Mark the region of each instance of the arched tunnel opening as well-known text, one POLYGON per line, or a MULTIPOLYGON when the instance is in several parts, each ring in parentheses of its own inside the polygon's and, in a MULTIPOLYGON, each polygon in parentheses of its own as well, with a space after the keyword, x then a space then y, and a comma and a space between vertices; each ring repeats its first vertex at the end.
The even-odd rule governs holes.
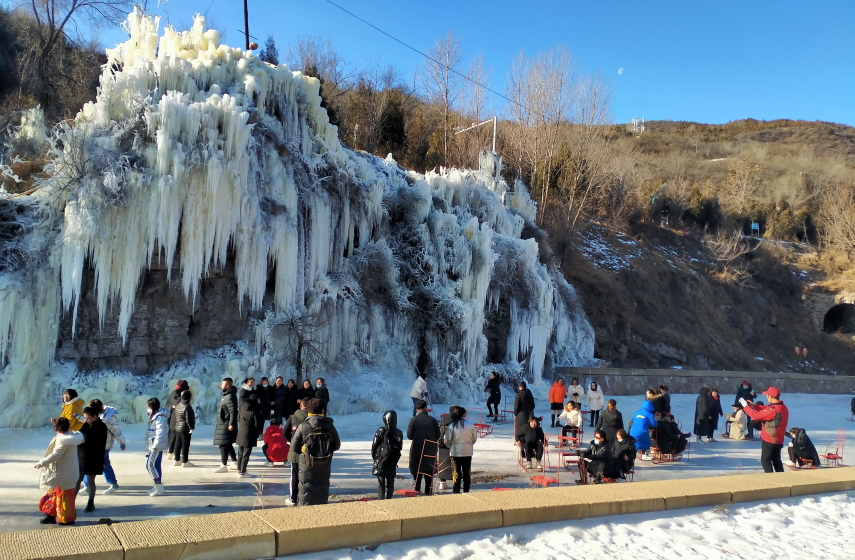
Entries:
POLYGON ((823 331, 829 333, 841 333, 848 334, 855 333, 855 305, 844 303, 833 306, 825 315, 823 322, 823 331))

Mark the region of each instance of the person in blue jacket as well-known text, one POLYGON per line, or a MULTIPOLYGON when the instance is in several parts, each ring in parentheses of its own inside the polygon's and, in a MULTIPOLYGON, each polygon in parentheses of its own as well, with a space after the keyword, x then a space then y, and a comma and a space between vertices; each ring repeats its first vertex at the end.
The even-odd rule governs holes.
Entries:
POLYGON ((636 441, 636 448, 642 451, 641 460, 649 460, 649 456, 645 456, 648 452, 651 445, 649 430, 658 425, 654 417, 654 409, 652 401, 645 401, 637 412, 632 416, 630 434, 636 441))

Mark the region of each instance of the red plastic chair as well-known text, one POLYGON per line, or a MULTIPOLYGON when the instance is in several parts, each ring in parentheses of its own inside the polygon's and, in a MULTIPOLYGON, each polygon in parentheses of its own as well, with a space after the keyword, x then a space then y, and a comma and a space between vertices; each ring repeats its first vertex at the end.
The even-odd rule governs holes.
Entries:
POLYGON ((842 467, 843 452, 845 444, 845 429, 839 428, 836 448, 834 452, 821 455, 819 456, 826 461, 826 467, 842 467))
POLYGON ((492 433, 493 429, 492 425, 483 422, 482 413, 482 408, 467 408, 467 417, 473 421, 473 425, 480 439, 492 433), (477 412, 477 423, 474 419, 476 410, 477 412))
MULTIPOLYGON (((555 478, 548 476, 547 472, 551 471, 551 467, 549 459, 550 454, 548 451, 548 443, 545 437, 544 438, 543 447, 544 451, 541 463, 541 474, 533 476, 530 479, 532 487, 543 486, 541 487, 547 488, 553 484, 560 487, 560 466, 556 466, 556 476, 555 478)), ((521 452, 519 456, 523 456, 521 452)))

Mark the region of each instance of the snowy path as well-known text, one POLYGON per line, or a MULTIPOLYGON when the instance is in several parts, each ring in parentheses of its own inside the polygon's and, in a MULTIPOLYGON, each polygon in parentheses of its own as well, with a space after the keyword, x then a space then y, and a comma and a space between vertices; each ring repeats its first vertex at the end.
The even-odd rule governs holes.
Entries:
MULTIPOLYGON (((146 494, 151 482, 145 472, 143 447, 144 425, 127 425, 122 428, 128 438, 128 448, 124 453, 116 449, 110 453, 122 491, 110 496, 99 495, 105 484, 100 476, 95 513, 84 513, 85 495, 78 500, 78 524, 97 523, 99 519, 134 520, 155 517, 248 510, 259 504, 256 489, 247 481, 238 479, 233 473, 217 474, 212 471, 219 463, 218 449, 212 445, 213 426, 202 426, 194 433, 190 458, 198 467, 190 469, 176 468, 164 460, 164 481, 168 495, 152 499, 146 494)), ((53 433, 45 428, 36 430, 0 429, 0 532, 39 528, 37 506, 41 492, 38 488, 38 473, 32 466, 42 457, 53 433)), ((332 485, 333 500, 351 500, 374 493, 376 481, 371 475, 370 442, 381 420, 379 412, 334 417, 343 442, 342 450, 335 455, 332 485)), ((759 470, 759 443, 723 441, 707 445, 693 444, 690 461, 658 466, 637 462, 636 480, 700 477, 759 470)), ((488 490, 494 487, 528 487, 528 475, 517 469, 511 424, 496 425, 495 432, 477 443, 473 464, 473 491, 488 490)), ((785 395, 784 399, 791 411, 790 426, 805 427, 822 454, 827 443, 836 439, 837 427, 848 428, 849 397, 836 395, 785 395)), ((261 451, 258 447, 251 457, 249 472, 264 480, 264 507, 282 507, 287 496, 288 470, 280 466, 271 469, 263 467, 261 451)), ((672 408, 689 432, 696 397, 692 395, 673 395, 672 408)), ((627 420, 642 402, 641 396, 616 398, 619 408, 627 420)), ((411 485, 406 450, 399 465, 399 488, 411 485)), ((847 447, 844 455, 846 464, 855 464, 855 454, 847 447)), ((411 411, 398 410, 404 430, 411 411)), ((537 403, 537 413, 547 413, 543 399, 537 403)), ((570 482, 572 477, 564 471, 561 483, 570 482)), ((723 395, 723 403, 732 403, 733 395, 723 395)), ((438 412, 444 412, 448 407, 436 406, 438 412)))
POLYGON ((766 504, 756 502, 728 508, 704 508, 609 517, 504 528, 386 544, 372 550, 344 549, 286 557, 295 560, 489 559, 540 560, 564 559, 583 560, 617 559, 622 560, 678 560, 688 558, 703 560, 744 560, 764 559, 789 560, 850 558, 855 544, 855 492, 805 498, 794 498, 766 504))

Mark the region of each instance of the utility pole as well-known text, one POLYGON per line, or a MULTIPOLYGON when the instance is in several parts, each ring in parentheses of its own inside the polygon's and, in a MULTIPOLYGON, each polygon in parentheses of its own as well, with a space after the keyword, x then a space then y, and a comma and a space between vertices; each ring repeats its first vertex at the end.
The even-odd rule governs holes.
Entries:
POLYGON ((496 146, 497 124, 497 116, 494 116, 493 118, 460 130, 456 131, 455 134, 456 135, 490 123, 494 124, 493 125, 493 129, 492 152, 496 154, 496 146))
POLYGON ((250 38, 248 26, 248 6, 247 4, 248 0, 243 0, 244 9, 245 31, 245 36, 246 50, 249 51, 250 49, 250 38))

